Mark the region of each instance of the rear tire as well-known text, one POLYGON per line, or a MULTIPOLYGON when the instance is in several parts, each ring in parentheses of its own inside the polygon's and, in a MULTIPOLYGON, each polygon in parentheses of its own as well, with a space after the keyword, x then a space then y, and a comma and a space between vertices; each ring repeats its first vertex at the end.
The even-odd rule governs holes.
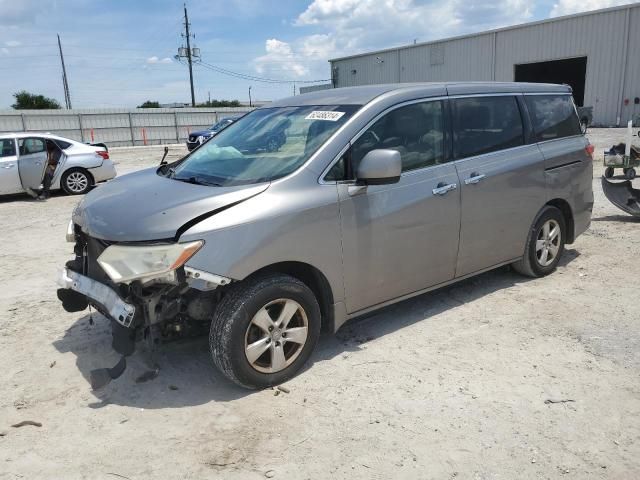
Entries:
POLYGON ((313 293, 302 281, 288 275, 275 274, 250 279, 232 287, 217 307, 210 328, 209 342, 211 354, 215 365, 228 379, 245 388, 260 389, 279 384, 293 377, 307 362, 317 342, 320 332, 321 316, 318 302, 313 293))
POLYGON ((604 172, 604 176, 607 178, 612 178, 614 174, 614 168, 612 167, 607 167, 604 172))
POLYGON ((545 206, 540 212, 530 229, 523 258, 513 264, 513 268, 519 273, 523 275, 536 278, 546 276, 555 270, 564 251, 566 235, 566 227, 564 218, 561 211, 557 208, 552 206, 545 206))
POLYGON ((81 195, 86 193, 93 187, 93 179, 90 173, 81 168, 73 168, 64 172, 61 179, 61 187, 68 195, 81 195))

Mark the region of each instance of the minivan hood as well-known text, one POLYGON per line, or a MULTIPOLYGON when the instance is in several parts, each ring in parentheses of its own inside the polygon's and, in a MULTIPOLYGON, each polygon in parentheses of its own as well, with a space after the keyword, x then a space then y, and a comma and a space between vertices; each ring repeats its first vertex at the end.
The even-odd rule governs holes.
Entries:
POLYGON ((83 232, 92 237, 117 242, 133 242, 171 239, 175 237, 180 227, 201 217, 203 219, 219 210, 233 205, 259 194, 268 188, 269 183, 228 187, 220 187, 191 184, 167 178, 156 173, 156 167, 121 176, 98 187, 85 196, 73 213, 73 222, 80 226, 83 232))
POLYGON ((200 131, 189 132, 189 137, 196 136, 194 137, 201 136, 206 136, 211 135, 216 133, 218 133, 212 130, 204 130, 200 131))

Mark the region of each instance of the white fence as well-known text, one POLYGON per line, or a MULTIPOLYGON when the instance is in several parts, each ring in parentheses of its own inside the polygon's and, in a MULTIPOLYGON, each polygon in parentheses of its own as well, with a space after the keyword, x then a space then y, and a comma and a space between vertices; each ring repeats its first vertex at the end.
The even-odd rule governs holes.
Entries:
POLYGON ((110 146, 153 145, 185 142, 190 132, 205 129, 225 117, 238 117, 252 110, 249 106, 237 108, 179 108, 175 109, 159 108, 122 110, 102 109, 50 110, 0 110, 0 133, 25 131, 48 132, 83 142, 102 142, 110 146))

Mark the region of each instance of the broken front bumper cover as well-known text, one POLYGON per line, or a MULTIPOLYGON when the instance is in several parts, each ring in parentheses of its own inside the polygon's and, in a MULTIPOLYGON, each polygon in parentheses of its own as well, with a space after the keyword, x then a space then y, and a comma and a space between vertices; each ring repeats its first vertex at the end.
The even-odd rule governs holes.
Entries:
POLYGON ((632 188, 632 182, 627 180, 622 182, 614 182, 608 181, 603 175, 602 180, 602 185, 603 191, 608 200, 620 209, 627 213, 636 217, 640 217, 640 190, 632 188))
POLYGON ((69 269, 63 268, 58 277, 57 283, 61 288, 72 290, 85 296, 102 306, 111 318, 124 327, 130 328, 135 317, 136 307, 122 300, 116 292, 107 286, 90 278, 69 269))

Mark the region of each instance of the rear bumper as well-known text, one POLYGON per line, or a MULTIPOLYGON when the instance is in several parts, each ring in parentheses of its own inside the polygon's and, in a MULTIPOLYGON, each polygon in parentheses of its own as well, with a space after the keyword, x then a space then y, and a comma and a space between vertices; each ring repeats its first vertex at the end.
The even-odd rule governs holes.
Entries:
POLYGON ((60 273, 57 282, 61 289, 74 291, 86 297, 101 306, 101 311, 106 314, 113 320, 125 328, 130 328, 134 320, 136 310, 135 306, 122 300, 116 292, 107 286, 90 278, 63 267, 60 273))
POLYGON ((92 175, 94 179, 95 183, 97 183, 115 178, 117 174, 114 163, 111 159, 107 159, 98 167, 89 169, 89 171, 92 175))

